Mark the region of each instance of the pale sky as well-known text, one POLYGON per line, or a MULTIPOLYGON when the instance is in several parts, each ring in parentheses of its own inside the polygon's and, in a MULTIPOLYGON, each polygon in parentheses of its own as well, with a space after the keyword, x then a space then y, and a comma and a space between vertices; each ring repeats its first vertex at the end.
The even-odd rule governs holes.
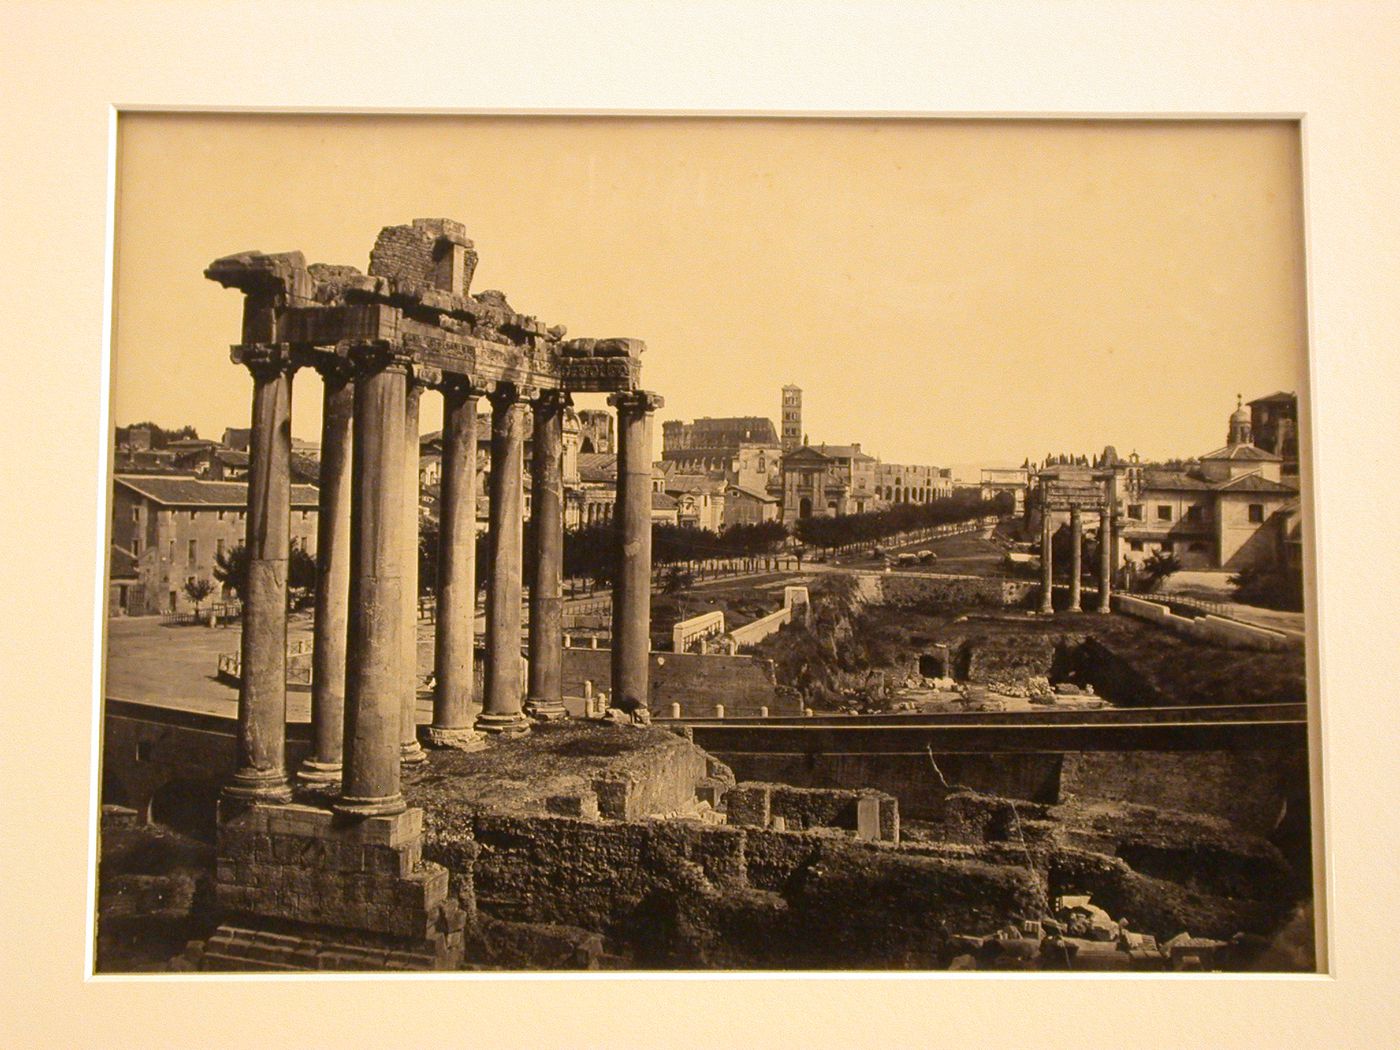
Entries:
MULTIPOLYGON (((202 278, 212 259, 242 250, 303 251, 308 261, 366 266, 379 228, 429 216, 463 221, 480 257, 472 290, 503 289, 514 308, 582 336, 644 339, 643 385, 666 397, 660 419, 755 414, 779 421, 780 386, 791 381, 804 389, 804 427, 813 442, 854 443, 888 461, 940 465, 1015 463, 1049 453, 1098 451, 1107 444, 1151 458, 1198 455, 1222 444, 1237 392, 1248 399, 1304 383, 1305 323, 1298 135, 1292 123, 258 116, 129 114, 120 117, 112 422, 194 423, 203 437, 248 424, 251 382, 227 357, 238 335, 242 296, 202 278)), ((319 439, 319 379, 307 372, 295 382, 293 434, 319 439)), ((440 425, 440 400, 423 401, 423 430, 440 425)))

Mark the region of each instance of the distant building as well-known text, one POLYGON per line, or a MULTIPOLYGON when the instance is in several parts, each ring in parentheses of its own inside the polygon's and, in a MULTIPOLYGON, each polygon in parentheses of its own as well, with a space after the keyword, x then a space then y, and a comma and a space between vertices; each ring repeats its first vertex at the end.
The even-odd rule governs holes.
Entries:
POLYGON ((803 445, 802 412, 802 391, 800 387, 790 384, 782 387, 781 412, 781 446, 784 452, 793 451, 803 445))
POLYGON ((984 499, 990 499, 1001 493, 1011 493, 1014 500, 1014 513, 1020 515, 1024 513, 1027 505, 1027 495, 1031 486, 1031 469, 1028 462, 1023 467, 1010 469, 994 468, 984 468, 981 472, 981 493, 984 499))
POLYGON ((725 486, 722 520, 722 526, 759 524, 763 522, 779 520, 781 513, 781 502, 779 497, 767 491, 730 483, 725 486))
MULTIPOLYGON (((207 579, 215 583, 213 572, 217 556, 244 543, 246 528, 247 483, 205 480, 194 477, 119 475, 114 478, 112 507, 111 562, 109 609, 113 615, 146 615, 194 608, 182 589, 189 579, 207 579)), ((315 486, 296 484, 291 486, 291 542, 315 556, 318 495, 315 486)))
POLYGON ((761 417, 705 417, 692 422, 668 421, 663 423, 662 461, 668 470, 683 474, 703 475, 716 480, 777 495, 780 489, 782 449, 771 421, 761 417))
POLYGON ((951 470, 934 466, 912 465, 878 462, 876 468, 876 487, 878 498, 891 505, 906 503, 927 503, 951 495, 953 486, 951 470))
POLYGON ((804 445, 784 455, 782 462, 782 512, 785 525, 807 517, 835 516, 866 512, 875 508, 879 498, 876 489, 876 459, 862 452, 859 443, 848 445, 804 445))
POLYGON ((599 409, 581 409, 577 411, 580 434, 579 451, 584 453, 615 454, 617 450, 615 441, 614 414, 610 411, 599 409))
POLYGON ((1297 478, 1299 471, 1298 429, 1298 401, 1296 393, 1279 391, 1248 403, 1251 419, 1252 444, 1273 453, 1281 458, 1281 477, 1286 478, 1297 478))
POLYGON ((1248 567, 1286 566, 1301 548, 1296 481, 1282 477, 1283 460, 1278 454, 1255 445, 1251 413, 1240 406, 1230 418, 1227 444, 1200 457, 1197 462, 1174 470, 1139 463, 1134 455, 1124 468, 1120 485, 1120 550, 1125 561, 1142 561, 1158 550, 1176 555, 1184 568, 1238 571, 1248 567))
POLYGON ((701 475, 662 470, 659 477, 654 475, 653 484, 676 501, 677 522, 680 526, 702 528, 717 532, 724 528, 727 483, 722 479, 701 475))

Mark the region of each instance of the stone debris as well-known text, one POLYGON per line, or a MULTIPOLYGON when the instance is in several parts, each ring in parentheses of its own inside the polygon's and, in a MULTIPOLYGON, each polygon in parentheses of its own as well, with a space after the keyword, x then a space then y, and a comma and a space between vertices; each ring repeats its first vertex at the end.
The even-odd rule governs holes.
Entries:
POLYGON ((1061 895, 1053 916, 1023 920, 1017 925, 1006 925, 984 937, 962 934, 950 936, 947 969, 1129 971, 1213 971, 1239 968, 1236 953, 1257 951, 1259 938, 1240 933, 1229 941, 1193 937, 1186 931, 1160 944, 1152 935, 1133 931, 1127 918, 1114 921, 1106 910, 1092 903, 1088 895, 1061 895))

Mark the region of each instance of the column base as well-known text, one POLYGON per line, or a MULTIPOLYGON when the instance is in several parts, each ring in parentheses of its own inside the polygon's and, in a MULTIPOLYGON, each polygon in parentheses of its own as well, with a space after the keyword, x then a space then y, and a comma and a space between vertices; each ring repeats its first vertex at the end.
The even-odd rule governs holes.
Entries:
POLYGON ((321 762, 309 758, 304 760, 295 777, 300 785, 319 789, 338 788, 341 782, 343 770, 342 764, 321 762))
POLYGON ((391 816, 404 812, 407 808, 406 802, 401 793, 396 793, 392 796, 376 797, 362 797, 341 795, 334 800, 331 807, 333 812, 357 818, 379 816, 391 816))
POLYGON ((293 796, 292 787, 285 773, 250 770, 238 770, 222 790, 222 795, 229 800, 241 803, 260 803, 279 804, 291 802, 293 796))
POLYGON ((546 722, 566 720, 569 716, 562 699, 540 699, 528 698, 524 705, 524 715, 533 721, 546 722))
POLYGON ((508 714, 495 714, 481 713, 473 726, 478 731, 500 737, 516 737, 528 734, 531 729, 530 722, 521 711, 508 714))
POLYGON ((416 738, 413 742, 401 742, 400 762, 402 766, 412 766, 421 764, 427 761, 427 755, 416 738))
POLYGON ((438 748, 448 748, 468 752, 481 750, 486 747, 486 739, 483 734, 470 727, 443 727, 429 726, 426 730, 427 740, 430 746, 438 748))

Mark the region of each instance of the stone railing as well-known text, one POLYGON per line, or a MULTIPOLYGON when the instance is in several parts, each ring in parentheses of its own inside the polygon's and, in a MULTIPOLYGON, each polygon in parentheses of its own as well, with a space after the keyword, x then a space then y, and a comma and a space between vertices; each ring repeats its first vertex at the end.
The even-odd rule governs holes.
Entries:
MULTIPOLYGON (((287 646, 287 679, 289 684, 309 685, 311 678, 311 666, 309 660, 313 647, 313 639, 306 638, 293 641, 287 646)), ((241 653, 225 653, 218 656, 217 665, 217 677, 222 681, 236 686, 241 683, 241 653)))
POLYGON ((775 633, 785 624, 791 622, 793 613, 792 605, 789 606, 730 631, 730 637, 736 646, 753 645, 775 633))
POLYGON ((723 612, 716 610, 683 620, 675 624, 672 631, 672 651, 678 653, 688 652, 695 644, 725 634, 725 621, 723 612))

